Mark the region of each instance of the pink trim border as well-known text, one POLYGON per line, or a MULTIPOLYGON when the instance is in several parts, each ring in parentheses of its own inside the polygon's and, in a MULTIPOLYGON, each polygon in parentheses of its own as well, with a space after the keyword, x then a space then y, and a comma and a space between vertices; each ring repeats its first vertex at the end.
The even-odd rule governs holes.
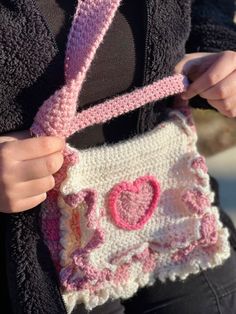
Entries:
POLYGON ((115 222, 117 226, 123 229, 128 230, 137 230, 142 228, 151 217, 156 209, 160 196, 161 190, 160 185, 156 178, 152 176, 146 175, 137 179, 132 183, 124 181, 115 185, 110 192, 108 198, 108 208, 109 206, 111 216, 115 222), (123 221, 119 213, 117 206, 117 202, 122 192, 126 191, 138 194, 142 186, 147 183, 151 184, 153 191, 153 197, 151 203, 148 208, 146 214, 140 219, 138 223, 132 225, 127 222, 123 221))

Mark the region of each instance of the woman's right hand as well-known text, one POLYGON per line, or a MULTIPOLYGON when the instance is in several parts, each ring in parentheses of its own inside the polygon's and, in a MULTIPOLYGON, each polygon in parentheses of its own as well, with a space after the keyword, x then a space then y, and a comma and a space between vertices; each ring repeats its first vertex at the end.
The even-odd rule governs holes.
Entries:
POLYGON ((65 140, 54 136, 31 138, 29 132, 19 132, 0 137, 0 212, 9 213, 15 213, 25 211, 38 205, 46 199, 46 192, 50 190, 54 187, 55 183, 53 176, 61 167, 63 163, 63 154, 62 154, 65 144, 65 140))

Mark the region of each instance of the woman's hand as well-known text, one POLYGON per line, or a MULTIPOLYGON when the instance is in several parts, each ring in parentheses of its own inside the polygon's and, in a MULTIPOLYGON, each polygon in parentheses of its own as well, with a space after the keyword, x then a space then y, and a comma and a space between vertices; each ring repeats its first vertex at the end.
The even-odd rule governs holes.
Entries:
POLYGON ((55 137, 46 137, 30 138, 29 133, 27 132, 18 132, 10 135, 0 137, 0 212, 11 213, 15 213, 27 210, 36 206, 45 200, 47 191, 51 190, 55 184, 52 174, 56 173, 59 170, 63 163, 63 157, 62 152, 64 148, 65 142, 63 139, 55 137))
POLYGON ((214 107, 225 116, 230 117, 236 117, 236 52, 232 51, 226 51, 218 53, 194 53, 188 54, 176 65, 175 72, 184 74, 190 79, 191 83, 186 92, 181 95, 183 99, 190 99, 195 96, 199 95, 207 100, 210 105, 214 107))

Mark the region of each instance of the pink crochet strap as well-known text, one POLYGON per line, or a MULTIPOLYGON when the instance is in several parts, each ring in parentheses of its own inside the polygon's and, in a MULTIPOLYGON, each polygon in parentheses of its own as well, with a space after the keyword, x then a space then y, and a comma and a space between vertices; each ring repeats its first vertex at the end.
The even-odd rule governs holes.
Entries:
POLYGON ((54 93, 50 98, 46 100, 40 108, 35 118, 35 121, 30 130, 36 135, 56 135, 67 136, 76 112, 78 98, 88 70, 94 58, 95 54, 105 35, 113 19, 117 9, 120 4, 121 0, 78 0, 77 6, 68 38, 65 62, 65 85, 54 93))
POLYGON ((142 88, 137 89, 130 93, 115 97, 103 103, 76 114, 78 101, 82 86, 89 68, 97 50, 103 39, 112 21, 121 0, 78 0, 78 3, 68 38, 67 48, 65 62, 65 85, 54 93, 50 98, 46 100, 40 108, 35 118, 31 128, 31 132, 36 135, 52 135, 68 137, 77 131, 81 130, 91 125, 105 122, 120 115, 136 109, 150 102, 161 99, 168 96, 183 92, 187 85, 186 80, 183 75, 178 75, 164 79, 142 88))
POLYGON ((137 89, 132 92, 119 96, 92 107, 77 114, 68 133, 72 134, 85 128, 92 125, 104 123, 114 118, 126 113, 134 110, 150 102, 156 101, 172 95, 177 94, 182 92, 187 88, 188 82, 186 78, 182 75, 174 75, 176 76, 168 77, 163 79, 146 86, 142 88, 137 89))
MULTIPOLYGON (((185 91, 188 84, 187 78, 180 74, 174 76, 168 77, 133 91, 106 101, 100 104, 98 104, 90 108, 79 113, 71 119, 69 127, 65 127, 64 120, 63 118, 59 128, 57 124, 58 116, 58 112, 54 110, 50 112, 50 123, 45 123, 46 119, 44 115, 44 120, 36 119, 31 129, 32 132, 37 135, 51 135, 62 136, 67 138, 76 132, 86 128, 87 127, 92 125, 104 123, 123 114, 136 109, 150 102, 159 100, 169 96, 177 94, 185 91)), ((65 117, 68 112, 64 112, 65 117)))
POLYGON ((121 0, 78 0, 78 3, 68 38, 65 62, 65 77, 67 82, 74 79, 76 80, 82 85, 87 72, 91 64, 97 49, 102 41, 112 21, 118 7, 119 7, 121 0))

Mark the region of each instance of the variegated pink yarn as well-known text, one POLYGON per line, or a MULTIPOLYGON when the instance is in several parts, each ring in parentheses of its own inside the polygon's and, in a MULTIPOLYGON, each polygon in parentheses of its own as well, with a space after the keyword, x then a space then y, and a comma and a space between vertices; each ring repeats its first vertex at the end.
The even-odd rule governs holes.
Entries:
MULTIPOLYGON (((76 113, 77 103, 82 86, 97 49, 112 21, 116 10, 120 3, 120 0, 89 0, 85 1, 78 1, 77 7, 69 35, 68 39, 65 63, 65 85, 44 102, 37 114, 31 129, 32 134, 37 136, 48 135, 67 137, 91 125, 103 123, 122 114, 129 112, 150 102, 183 92, 188 85, 187 78, 182 75, 176 75, 172 77, 168 77, 149 85, 137 89, 130 93, 114 97, 104 102, 79 113, 76 113)), ((54 189, 54 193, 48 193, 47 210, 43 215, 49 215, 53 211, 52 219, 47 222, 48 227, 53 221, 54 228, 45 227, 44 229, 48 236, 47 242, 51 249, 54 261, 58 265, 59 246, 51 243, 54 236, 50 235, 48 230, 58 230, 58 226, 60 214, 55 209, 55 200, 58 196, 58 189, 65 177, 68 166, 74 164, 77 158, 73 151, 68 147, 64 152, 64 156, 65 160, 63 166, 55 176, 56 185, 54 189)))
POLYGON ((144 225, 151 217, 153 213, 157 207, 160 194, 160 186, 158 181, 154 177, 148 176, 144 176, 139 178, 133 183, 126 182, 122 182, 114 186, 109 194, 108 201, 108 206, 110 210, 111 215, 116 225, 126 230, 134 230, 141 229, 144 225))
POLYGON ((65 85, 47 100, 43 104, 36 116, 34 123, 31 128, 32 133, 36 135, 55 135, 67 137, 80 130, 94 124, 103 123, 113 118, 137 108, 155 100, 161 99, 165 97, 183 92, 186 88, 187 84, 187 79, 182 75, 178 75, 164 79, 147 86, 137 89, 130 93, 116 97, 106 101, 102 104, 98 105, 80 113, 76 114, 77 101, 87 73, 97 50, 102 41, 104 36, 110 25, 121 0, 88 0, 84 1, 79 1, 69 35, 68 40, 65 62, 65 85))
MULTIPOLYGON (((211 192, 205 159, 198 153, 196 145, 197 137, 191 113, 186 103, 182 103, 169 113, 169 119, 147 133, 117 144, 79 151, 67 144, 64 153, 64 164, 55 176, 56 184, 42 207, 42 231, 60 278, 63 297, 69 314, 77 303, 84 303, 87 309, 91 309, 106 302, 110 298, 130 298, 140 287, 153 284, 157 277, 164 282, 168 278, 175 281, 177 277, 184 279, 202 269, 212 268, 223 263, 229 256, 228 230, 223 227, 219 219, 218 209, 212 205, 215 193, 211 192)), ((121 0, 79 0, 68 39, 65 63, 65 84, 43 103, 36 116, 30 131, 36 136, 55 135, 67 138, 74 133, 94 124, 100 124, 152 102, 184 91, 188 84, 186 77, 180 74, 168 77, 120 96, 116 96, 77 114, 77 103, 87 72, 102 41, 112 21, 121 0)))

